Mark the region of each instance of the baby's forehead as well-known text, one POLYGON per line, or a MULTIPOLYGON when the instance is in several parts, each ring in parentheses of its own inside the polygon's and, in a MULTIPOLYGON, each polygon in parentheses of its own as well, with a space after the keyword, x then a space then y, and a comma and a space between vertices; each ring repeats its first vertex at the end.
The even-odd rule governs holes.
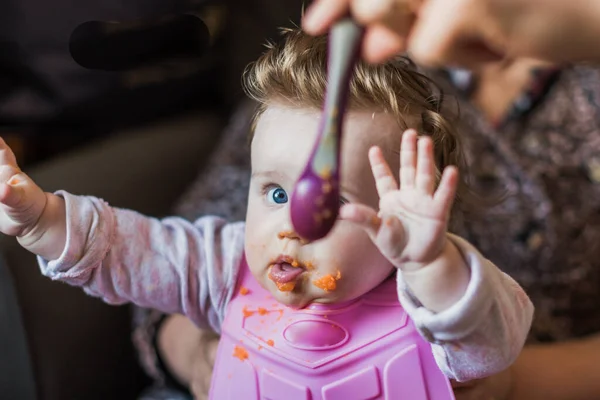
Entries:
MULTIPOLYGON (((281 153, 281 157, 307 161, 318 137, 323 116, 321 110, 314 107, 301 107, 285 104, 275 103, 267 107, 257 120, 252 147, 253 164, 263 164, 268 161, 290 161, 280 159, 273 152, 281 153)), ((402 133, 407 123, 393 115, 382 110, 364 109, 362 110, 351 110, 344 115, 342 143, 342 160, 352 160, 360 167, 364 166, 369 148, 373 146, 379 146, 387 153, 397 153, 402 133)))
MULTIPOLYGON (((402 131, 408 127, 416 128, 414 121, 416 117, 412 116, 396 115, 379 109, 364 108, 348 110, 343 116, 343 132, 345 136, 358 135, 358 139, 378 141, 383 138, 388 139, 398 139, 402 131)), ((257 119, 255 132, 264 132, 268 133, 293 131, 295 133, 302 133, 306 136, 311 137, 311 133, 316 135, 320 128, 320 123, 326 118, 321 109, 310 106, 301 106, 277 102, 267 105, 257 119)))

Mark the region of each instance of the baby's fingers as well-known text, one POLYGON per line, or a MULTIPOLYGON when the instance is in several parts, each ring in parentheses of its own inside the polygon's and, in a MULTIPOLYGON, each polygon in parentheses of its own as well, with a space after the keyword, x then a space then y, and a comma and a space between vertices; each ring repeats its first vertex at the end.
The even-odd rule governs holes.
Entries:
POLYGON ((0 203, 8 207, 13 208, 17 208, 21 204, 24 193, 24 189, 22 185, 17 184, 13 185, 5 183, 0 183, 0 203))
POLYGON ((0 182, 3 183, 7 183, 14 177, 21 173, 21 171, 16 166, 8 164, 0 164, 0 182))
POLYGON ((365 205, 359 204, 346 204, 340 210, 340 218, 355 223, 363 228, 380 251, 387 258, 395 265, 399 265, 403 250, 405 246, 405 234, 403 226, 400 220, 394 216, 384 216, 382 219, 375 210, 365 205))
POLYGON ((377 191, 380 198, 384 196, 389 192, 398 190, 398 184, 394 176, 379 147, 375 146, 370 149, 369 154, 369 159, 376 186, 377 191))
POLYGON ((367 233, 374 242, 375 240, 381 224, 381 220, 376 211, 372 208, 362 204, 347 204, 341 207, 339 215, 341 219, 352 222, 362 227, 367 233))
POLYGON ((410 129, 404 132, 401 140, 400 157, 400 187, 404 189, 414 188, 417 163, 417 133, 414 129, 410 129))
POLYGON ((428 195, 432 195, 435 184, 435 163, 433 153, 433 143, 430 137, 424 136, 419 139, 417 143, 418 151, 416 171, 415 184, 420 191, 428 195))
POLYGON ((448 166, 444 170, 438 187, 433 197, 434 201, 437 205, 438 209, 446 215, 448 214, 453 204, 458 184, 458 178, 459 174, 457 168, 453 166, 448 166))
POLYGON ((19 171, 4 181, 0 181, 0 204, 4 213, 16 223, 25 223, 37 219, 42 210, 45 203, 45 193, 24 173, 19 171))
POLYGON ((3 139, 4 138, 0 137, 0 165, 8 165, 17 168, 17 163, 16 158, 12 150, 6 143, 3 139))

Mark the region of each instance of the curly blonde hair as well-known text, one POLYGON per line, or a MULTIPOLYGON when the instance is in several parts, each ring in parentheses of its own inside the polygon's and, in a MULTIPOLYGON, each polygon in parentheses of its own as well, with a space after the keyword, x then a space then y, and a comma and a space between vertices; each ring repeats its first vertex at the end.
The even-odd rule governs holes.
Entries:
MULTIPOLYGON (((452 113, 442 108, 444 97, 442 91, 426 76, 418 72, 416 66, 408 58, 400 56, 382 64, 374 65, 359 61, 352 78, 348 95, 348 109, 353 110, 365 110, 382 111, 395 116, 400 127, 417 129, 420 134, 431 136, 434 143, 434 155, 437 169, 438 181, 444 168, 450 165, 456 165, 464 178, 465 162, 458 135, 449 117, 452 113)), ((266 51, 254 62, 249 65, 244 73, 243 84, 247 95, 259 104, 254 119, 253 130, 259 118, 271 102, 283 100, 295 106, 322 108, 326 91, 328 46, 326 36, 311 37, 298 28, 284 28, 282 32, 283 40, 276 43, 268 43, 266 51)), ((465 178, 460 179, 458 197, 464 201, 469 191, 465 178)))

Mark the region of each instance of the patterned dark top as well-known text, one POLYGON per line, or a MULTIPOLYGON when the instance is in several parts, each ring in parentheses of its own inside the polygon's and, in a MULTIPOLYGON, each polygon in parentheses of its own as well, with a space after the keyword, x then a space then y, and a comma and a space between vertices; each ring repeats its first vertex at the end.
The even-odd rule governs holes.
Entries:
POLYGON ((467 152, 476 190, 483 193, 506 192, 506 199, 498 205, 487 209, 479 215, 468 215, 456 232, 469 240, 502 269, 516 279, 527 291, 536 307, 536 314, 530 338, 534 341, 558 341, 600 332, 600 184, 600 70, 578 67, 557 72, 552 79, 548 74, 541 74, 548 83, 545 91, 539 89, 539 80, 534 84, 535 90, 525 92, 542 97, 519 98, 506 120, 495 128, 487 123, 473 105, 461 99, 460 104, 468 147, 467 152))
MULTIPOLYGON (((435 74, 445 93, 457 96, 464 125, 462 129, 474 188, 479 194, 504 195, 503 201, 479 211, 465 211, 455 228, 456 233, 471 241, 485 255, 519 282, 527 291, 537 308, 529 342, 559 341, 600 332, 600 70, 582 67, 568 69, 535 71, 531 86, 518 97, 504 120, 494 124, 488 123, 482 115, 467 99, 472 82, 446 73, 435 74)), ((212 161, 177 205, 177 213, 192 220, 205 213, 221 215, 231 219, 244 219, 249 175, 249 154, 247 136, 253 105, 245 102, 234 116, 212 161)), ((160 382, 163 376, 156 366, 156 359, 151 340, 155 314, 138 310, 137 328, 134 334, 145 368, 160 382)))

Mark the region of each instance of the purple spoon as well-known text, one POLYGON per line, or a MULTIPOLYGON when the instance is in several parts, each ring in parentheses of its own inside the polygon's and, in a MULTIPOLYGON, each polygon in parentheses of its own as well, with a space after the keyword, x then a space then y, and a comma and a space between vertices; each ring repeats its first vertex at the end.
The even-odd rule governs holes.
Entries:
POLYGON ((339 186, 340 170, 340 154, 343 119, 347 101, 350 82, 358 56, 364 30, 350 18, 346 18, 336 23, 332 28, 329 35, 328 81, 318 137, 306 166, 295 187, 291 200, 291 219, 295 232, 304 239, 312 241, 325 237, 333 227, 339 213, 340 201, 339 186))

